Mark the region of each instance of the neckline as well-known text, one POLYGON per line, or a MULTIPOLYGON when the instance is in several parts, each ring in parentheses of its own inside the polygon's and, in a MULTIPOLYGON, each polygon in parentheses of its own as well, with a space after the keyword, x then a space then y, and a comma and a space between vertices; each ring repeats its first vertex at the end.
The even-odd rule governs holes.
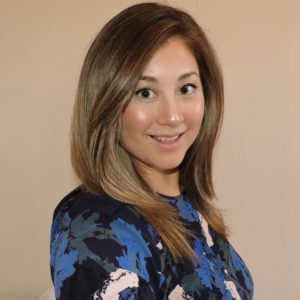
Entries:
POLYGON ((177 200, 183 198, 184 193, 178 194, 180 195, 172 196, 159 193, 158 194, 158 195, 167 199, 173 200, 177 200))

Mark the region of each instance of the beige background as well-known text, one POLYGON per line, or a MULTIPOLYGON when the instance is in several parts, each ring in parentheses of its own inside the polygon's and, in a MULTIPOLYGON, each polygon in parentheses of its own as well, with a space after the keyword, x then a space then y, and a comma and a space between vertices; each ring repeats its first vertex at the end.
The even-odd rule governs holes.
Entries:
MULTIPOLYGON (((226 218, 232 230, 231 241, 250 268, 255 282, 255 300, 266 300, 299 299, 300 274, 299 205, 300 139, 300 112, 299 95, 300 61, 299 56, 300 0, 262 0, 189 0, 168 2, 188 10, 205 29, 217 49, 224 70, 226 89, 226 108, 223 130, 216 153, 214 177, 220 206, 227 209, 226 218)), ((0 126, 1 130, 0 161, 1 202, 0 298, 5 300, 16 299, 28 300, 35 299, 51 285, 49 269, 49 235, 52 212, 59 200, 77 184, 69 163, 69 126, 72 106, 80 67, 89 44, 102 25, 123 8, 138 1, 75 1, 71 0, 57 1, 22 1, 0 0, 0 126)))

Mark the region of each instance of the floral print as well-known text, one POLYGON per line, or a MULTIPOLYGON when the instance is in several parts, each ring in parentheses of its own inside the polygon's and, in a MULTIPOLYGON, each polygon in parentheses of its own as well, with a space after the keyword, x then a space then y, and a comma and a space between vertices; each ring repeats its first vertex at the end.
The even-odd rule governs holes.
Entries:
POLYGON ((58 300, 109 299, 156 299, 160 300, 187 299, 224 299, 247 300, 253 298, 253 284, 251 276, 245 264, 227 240, 220 239, 190 202, 185 194, 175 197, 160 195, 162 199, 177 209, 181 220, 187 224, 197 235, 191 244, 199 260, 193 261, 184 260, 175 263, 168 249, 154 229, 138 212, 134 207, 113 199, 105 195, 97 196, 89 193, 78 187, 61 201, 54 213, 51 234, 51 274, 55 289, 55 293, 58 300))

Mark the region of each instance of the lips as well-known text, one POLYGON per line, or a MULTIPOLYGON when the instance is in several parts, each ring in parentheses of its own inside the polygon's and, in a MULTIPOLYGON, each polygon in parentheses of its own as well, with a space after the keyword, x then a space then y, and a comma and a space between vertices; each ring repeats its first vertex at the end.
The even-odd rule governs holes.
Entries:
POLYGON ((176 134, 178 135, 170 136, 150 136, 154 139, 160 142, 172 142, 177 140, 180 136, 180 134, 176 134))
POLYGON ((166 134, 154 135, 150 135, 151 138, 161 143, 173 143, 179 140, 183 133, 178 133, 176 134, 166 134))

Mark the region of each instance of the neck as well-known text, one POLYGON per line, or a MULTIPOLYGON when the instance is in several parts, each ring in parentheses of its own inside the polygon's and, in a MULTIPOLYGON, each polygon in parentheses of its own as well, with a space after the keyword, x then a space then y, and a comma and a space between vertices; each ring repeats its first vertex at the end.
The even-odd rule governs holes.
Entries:
POLYGON ((152 189, 154 191, 160 194, 170 196, 177 196, 181 194, 180 186, 179 181, 179 169, 177 168, 173 170, 169 170, 167 171, 163 170, 159 170, 148 168, 142 167, 144 168, 138 168, 138 170, 144 179, 152 189))

